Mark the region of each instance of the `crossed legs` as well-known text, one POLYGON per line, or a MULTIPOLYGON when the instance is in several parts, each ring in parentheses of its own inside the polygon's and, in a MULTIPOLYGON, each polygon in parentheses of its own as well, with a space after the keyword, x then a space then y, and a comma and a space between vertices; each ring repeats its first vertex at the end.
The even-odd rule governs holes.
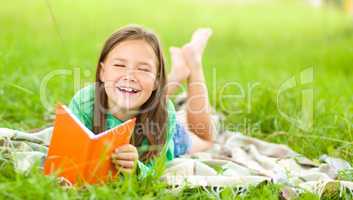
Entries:
POLYGON ((208 40, 212 33, 212 30, 208 28, 197 29, 193 34, 191 41, 180 48, 172 47, 170 49, 172 60, 172 66, 171 71, 168 77, 168 95, 174 94, 181 85, 183 81, 186 81, 187 92, 186 109, 187 127, 185 127, 190 135, 192 142, 192 146, 189 151, 189 153, 193 153, 209 149, 213 143, 213 124, 211 118, 211 109, 208 97, 208 93, 202 66, 202 56, 208 40))

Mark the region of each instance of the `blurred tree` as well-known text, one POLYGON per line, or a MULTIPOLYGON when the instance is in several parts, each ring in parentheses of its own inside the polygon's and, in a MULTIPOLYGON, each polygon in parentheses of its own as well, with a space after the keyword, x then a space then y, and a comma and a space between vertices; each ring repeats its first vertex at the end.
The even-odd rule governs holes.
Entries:
POLYGON ((343 9, 344 7, 345 12, 350 13, 348 14, 353 15, 353 0, 344 0, 343 5, 343 9))
POLYGON ((353 16, 353 0, 325 0, 324 2, 327 4, 335 4, 333 5, 337 6, 342 9, 347 13, 353 16))

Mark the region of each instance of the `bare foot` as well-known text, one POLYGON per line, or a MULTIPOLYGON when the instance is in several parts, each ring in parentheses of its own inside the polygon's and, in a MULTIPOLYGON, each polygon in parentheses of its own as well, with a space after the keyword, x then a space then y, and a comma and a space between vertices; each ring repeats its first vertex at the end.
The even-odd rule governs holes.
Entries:
POLYGON ((212 29, 210 28, 199 28, 193 33, 191 41, 185 45, 184 45, 182 49, 184 57, 185 58, 187 63, 191 70, 196 67, 201 67, 202 65, 202 58, 203 52, 207 44, 209 38, 212 34, 212 29))
POLYGON ((172 47, 170 49, 172 65, 171 63, 171 71, 169 79, 173 81, 181 82, 187 79, 190 73, 190 70, 183 56, 183 53, 181 49, 180 48, 172 47))

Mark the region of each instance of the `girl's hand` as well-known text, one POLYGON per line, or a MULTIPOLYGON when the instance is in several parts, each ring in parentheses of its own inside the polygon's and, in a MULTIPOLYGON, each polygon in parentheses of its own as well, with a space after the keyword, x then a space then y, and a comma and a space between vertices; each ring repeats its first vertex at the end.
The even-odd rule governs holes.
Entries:
POLYGON ((130 144, 125 144, 127 145, 124 145, 115 149, 112 156, 112 161, 114 164, 118 172, 123 172, 132 173, 135 167, 135 163, 137 162, 138 158, 138 153, 136 147, 130 144))

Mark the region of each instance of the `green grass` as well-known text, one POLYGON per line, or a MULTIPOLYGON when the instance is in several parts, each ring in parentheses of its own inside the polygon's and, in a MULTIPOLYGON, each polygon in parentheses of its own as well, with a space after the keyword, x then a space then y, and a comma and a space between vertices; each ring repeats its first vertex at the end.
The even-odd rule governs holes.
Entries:
MULTIPOLYGON (((296 151, 314 159, 323 154, 340 157, 353 163, 353 125, 353 78, 353 20, 336 9, 329 7, 315 9, 302 4, 283 1, 268 4, 242 5, 223 0, 221 4, 216 1, 132 1, 127 2, 105 1, 40 1, 13 0, 0 5, 0 126, 24 130, 46 126, 52 124, 53 108, 56 102, 68 103, 75 91, 93 80, 98 54, 106 37, 120 26, 132 23, 142 24, 155 30, 160 35, 169 64, 168 47, 183 45, 196 27, 209 26, 213 28, 214 34, 205 53, 204 66, 212 103, 218 110, 226 115, 225 127, 274 142, 286 144, 296 151), (313 68, 314 80, 307 86, 300 86, 287 90, 279 99, 280 109, 294 118, 299 118, 301 114, 301 92, 303 88, 313 89, 314 95, 313 109, 314 115, 312 128, 303 130, 283 117, 277 107, 277 91, 284 82, 294 76, 298 79, 302 70, 313 68), (54 70, 64 70, 69 74, 65 76, 56 76, 48 81, 46 103, 42 102, 40 89, 44 79, 54 70), (226 94, 238 94, 230 98, 224 98, 226 94), (74 79, 79 82, 78 86, 74 87, 74 79)), ((8 164, 0 168, 0 197, 13 199, 24 198, 97 198, 104 199, 114 197, 171 198, 215 198, 200 190, 184 191, 180 193, 173 193, 165 190, 165 185, 154 178, 138 184, 132 177, 131 182, 122 180, 103 186, 93 186, 66 190, 58 186, 52 179, 41 176, 37 170, 27 175, 16 174, 8 164)), ((249 192, 245 199, 277 199, 279 186, 269 185, 261 189, 257 188, 249 192)), ((304 194, 300 199, 313 199, 312 194, 304 194)), ((221 198, 233 198, 226 190, 221 198)))

